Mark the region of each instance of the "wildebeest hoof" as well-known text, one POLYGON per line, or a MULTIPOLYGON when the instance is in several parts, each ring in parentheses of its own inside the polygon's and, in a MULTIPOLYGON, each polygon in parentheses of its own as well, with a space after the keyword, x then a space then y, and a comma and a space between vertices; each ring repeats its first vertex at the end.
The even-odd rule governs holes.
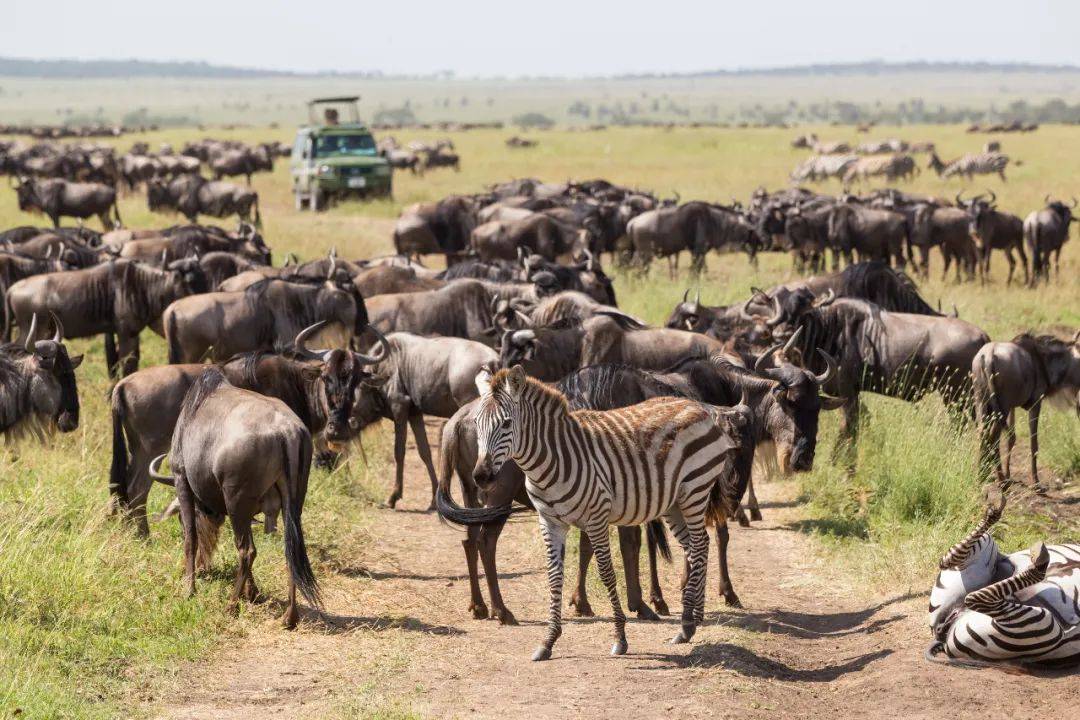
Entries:
POLYGON ((727 592, 721 592, 725 603, 728 607, 737 608, 744 608, 736 593, 732 590, 727 592))
POLYGON ((395 494, 391 494, 384 503, 386 507, 391 509, 395 508, 396 504, 400 499, 400 495, 395 494))
POLYGON ((328 470, 333 470, 337 465, 339 457, 339 454, 331 451, 323 451, 315 454, 315 467, 328 470))
POLYGON ((1040 496, 1045 496, 1048 494, 1048 490, 1046 486, 1040 483, 1036 483, 1033 489, 1034 493, 1040 496))
POLYGON ((657 614, 662 616, 666 616, 670 614, 670 612, 665 600, 662 598, 653 598, 652 604, 657 614))
POLYGON ((435 501, 433 498, 431 502, 429 505, 426 509, 425 512, 429 513, 433 513, 437 510, 435 501))
POLYGON ((570 605, 574 607, 576 614, 580 617, 593 617, 595 614, 591 607, 590 603, 586 600, 571 599, 570 605))
POLYGON ((236 616, 239 614, 239 602, 235 601, 230 601, 226 607, 226 612, 231 615, 236 616))
POLYGON ((288 609, 282 618, 283 627, 288 630, 294 630, 298 622, 299 616, 298 612, 295 607, 288 609))
POLYGON ((751 521, 762 521, 762 515, 759 508, 752 508, 750 511, 750 517, 751 521))
POLYGON ((616 656, 627 654, 628 646, 627 642, 624 637, 623 639, 617 640, 612 646, 611 651, 611 655, 616 656))
POLYGON ((643 601, 637 611, 637 615, 638 619, 648 621, 659 621, 659 616, 648 606, 643 601))
POLYGON ((534 652, 532 656, 532 661, 545 661, 551 659, 551 649, 544 646, 539 646, 534 652))
POLYGON ((504 608, 494 610, 493 616, 499 621, 501 625, 508 626, 516 626, 519 624, 512 612, 505 608, 504 608))
POLYGON ((474 619, 487 619, 489 616, 489 611, 486 605, 482 603, 475 603, 470 605, 469 609, 472 614, 474 619))
POLYGON ((735 517, 740 527, 749 527, 750 521, 747 516, 745 512, 740 508, 735 517))

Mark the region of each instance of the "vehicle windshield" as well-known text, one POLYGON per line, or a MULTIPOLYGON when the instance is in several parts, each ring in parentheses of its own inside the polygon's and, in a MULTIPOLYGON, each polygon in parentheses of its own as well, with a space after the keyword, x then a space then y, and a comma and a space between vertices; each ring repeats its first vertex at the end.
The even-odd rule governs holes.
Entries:
POLYGON ((315 149, 315 156, 320 157, 344 155, 366 155, 371 156, 376 154, 376 146, 373 137, 369 134, 346 135, 342 134, 327 134, 318 137, 315 149))

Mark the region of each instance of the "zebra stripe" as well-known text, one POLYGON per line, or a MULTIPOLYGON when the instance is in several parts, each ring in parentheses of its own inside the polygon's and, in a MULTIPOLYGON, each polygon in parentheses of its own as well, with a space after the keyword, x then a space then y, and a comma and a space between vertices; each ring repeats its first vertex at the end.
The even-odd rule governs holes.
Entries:
POLYGON ((749 408, 725 410, 681 398, 656 398, 634 406, 608 411, 570 411, 565 395, 529 377, 518 367, 498 372, 487 385, 479 381, 482 396, 477 410, 478 472, 494 474, 508 458, 514 460, 526 475, 526 489, 539 514, 540 528, 547 552, 550 603, 547 634, 532 658, 546 660, 561 632, 563 557, 567 531, 571 525, 586 533, 594 549, 600 575, 612 604, 615 626, 612 654, 626 653, 625 615, 620 604, 608 540, 609 525, 639 525, 662 516, 683 548, 691 568, 683 594, 682 629, 672 642, 689 642, 704 615, 705 580, 709 542, 705 527, 708 514, 732 515, 739 501, 725 481, 731 469, 726 456, 740 448, 727 430, 749 422, 749 408))

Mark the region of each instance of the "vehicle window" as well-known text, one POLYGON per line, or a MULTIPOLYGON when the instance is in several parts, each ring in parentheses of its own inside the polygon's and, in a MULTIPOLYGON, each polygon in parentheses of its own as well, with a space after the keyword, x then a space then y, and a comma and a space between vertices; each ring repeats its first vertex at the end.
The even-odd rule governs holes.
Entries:
POLYGON ((306 157, 305 149, 308 137, 307 135, 302 133, 297 135, 294 144, 292 155, 297 158, 302 158, 306 157))
POLYGON ((373 137, 369 134, 357 135, 349 135, 329 134, 320 136, 317 141, 315 152, 316 157, 321 157, 335 155, 373 155, 377 152, 373 137))

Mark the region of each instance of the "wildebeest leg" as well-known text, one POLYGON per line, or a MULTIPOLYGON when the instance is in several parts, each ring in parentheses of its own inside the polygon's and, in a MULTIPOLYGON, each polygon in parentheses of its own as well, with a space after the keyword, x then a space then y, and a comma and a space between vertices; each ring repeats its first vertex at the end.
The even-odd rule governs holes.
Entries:
POLYGON ((627 591, 627 606, 629 611, 636 612, 639 619, 648 620, 659 620, 658 616, 643 601, 640 578, 641 526, 636 526, 618 527, 620 551, 622 557, 627 591))
POLYGON ((650 602, 658 615, 669 615, 669 610, 663 597, 658 577, 657 554, 657 542, 651 533, 647 533, 647 543, 650 579, 650 602))
POLYGON ((49 214, 49 217, 53 224, 53 228, 60 228, 60 219, 58 215, 49 214))
POLYGON ((432 459, 430 447, 426 433, 423 414, 415 411, 409 415, 408 421, 411 427, 419 456, 424 463, 428 471, 432 487, 431 500, 427 511, 435 511, 435 497, 438 483, 432 459))
POLYGON ((500 591, 496 561, 496 555, 498 539, 505 524, 505 520, 486 524, 481 526, 480 539, 480 555, 483 566, 492 607, 491 617, 498 620, 501 625, 517 625, 518 623, 512 612, 506 607, 500 591))
POLYGON ((587 617, 593 617, 594 613, 588 600, 586 583, 588 568, 593 556, 593 547, 586 532, 580 531, 579 560, 576 586, 568 605, 574 607, 578 616, 587 617))
MULTIPOLYGON (((1011 285, 1011 284, 1015 271, 1016 262, 1013 256, 1012 250, 1007 248, 1004 252, 1009 266, 1007 277, 1007 285, 1011 285)), ((1025 268, 1025 274, 1026 272, 1026 266, 1025 268)))
POLYGON ((762 517, 754 489, 754 484, 752 478, 748 481, 747 494, 748 492, 747 505, 750 511, 750 520, 755 521, 761 521, 762 517))
POLYGON ((104 334, 104 342, 106 359, 108 375, 110 379, 115 379, 120 369, 118 365, 119 361, 115 337, 111 331, 104 334))
POLYGON ((1038 430, 1039 418, 1041 410, 1041 400, 1033 404, 1029 411, 1029 428, 1031 455, 1030 459, 1032 483, 1037 493, 1045 493, 1045 487, 1040 483, 1037 468, 1037 458, 1039 450, 1038 437, 1038 430))
MULTIPOLYGON (((943 264, 942 281, 944 283, 947 279, 948 273, 952 260, 952 255, 942 247, 943 264)), ((957 266, 957 277, 959 281, 959 260, 957 266)))
POLYGON ((130 462, 127 469, 127 487, 128 505, 126 509, 127 514, 135 524, 138 535, 142 537, 148 537, 149 531, 146 510, 147 499, 153 482, 149 475, 148 467, 153 456, 143 451, 141 447, 135 447, 132 451, 130 462))
MULTIPOLYGON (((1060 280, 1060 263, 1061 247, 1059 247, 1054 251, 1055 257, 1054 264, 1055 278, 1060 280)), ((1049 269, 1047 267, 1047 274, 1049 273, 1049 269)))
POLYGON ((726 604, 731 607, 742 608, 741 602, 734 590, 729 575, 727 552, 729 541, 729 530, 726 520, 717 523, 715 530, 718 549, 719 580, 718 587, 720 595, 724 598, 726 604))
POLYGON ((246 600, 253 601, 255 596, 247 594, 248 588, 254 588, 254 582, 251 576, 252 567, 256 554, 256 550, 251 529, 251 518, 248 513, 230 511, 229 515, 233 530, 235 543, 238 555, 238 563, 234 585, 227 608, 230 613, 238 612, 239 599, 243 594, 246 600))
POLYGON ((406 444, 407 418, 404 413, 394 411, 394 430, 395 434, 394 445, 395 469, 395 480, 393 489, 386 502, 388 507, 393 508, 403 495, 403 479, 406 444))
POLYGON ((468 609, 475 619, 486 619, 488 615, 488 610, 480 590, 479 582, 478 563, 479 538, 481 530, 480 526, 473 525, 467 527, 467 536, 461 541, 465 554, 467 567, 469 575, 470 591, 470 604, 468 609))
POLYGON ((175 481, 175 486, 180 506, 181 524, 183 532, 184 572, 184 584, 187 597, 193 597, 195 590, 195 558, 197 539, 196 511, 193 494, 183 475, 177 475, 175 481))
POLYGON ((1031 284, 1035 279, 1029 271, 1028 258, 1022 242, 1016 245, 1016 249, 1024 272, 1024 279, 1025 285, 1031 284))
POLYGON ((140 356, 139 341, 138 334, 128 335, 118 332, 118 348, 121 366, 122 375, 126 376, 138 370, 140 356))
MULTIPOLYGON (((1016 442, 1015 419, 1015 410, 1010 410, 1006 426, 1006 451, 1004 460, 1005 464, 1004 475, 1005 478, 1011 478, 1011 454, 1016 442)), ((999 463, 999 472, 1000 470, 1000 461, 999 463)))
POLYGON ((854 473, 855 468, 856 446, 858 434, 859 413, 860 405, 857 392, 841 407, 842 415, 841 427, 834 446, 833 457, 834 462, 843 462, 849 475, 854 473))

